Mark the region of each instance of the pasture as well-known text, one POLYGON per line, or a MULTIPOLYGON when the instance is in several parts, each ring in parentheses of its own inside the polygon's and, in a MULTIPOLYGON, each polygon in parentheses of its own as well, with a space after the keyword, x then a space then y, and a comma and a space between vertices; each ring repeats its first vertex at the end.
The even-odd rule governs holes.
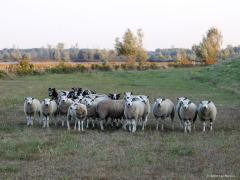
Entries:
POLYGON ((240 71, 240 61, 235 61, 213 66, 197 68, 186 68, 140 71, 120 71, 60 74, 49 74, 7 78, 0 81, 0 179, 75 179, 79 178, 86 179, 151 179, 155 178, 172 179, 204 179, 213 175, 231 175, 240 178, 240 158, 239 154, 240 144, 240 71), (73 87, 81 87, 91 89, 101 93, 109 93, 113 92, 122 93, 126 91, 131 91, 135 94, 145 94, 150 96, 150 101, 153 102, 154 97, 168 97, 176 103, 177 96, 186 96, 196 103, 205 99, 213 101, 218 109, 218 113, 213 132, 207 129, 206 133, 201 133, 202 125, 197 118, 196 125, 196 130, 186 134, 180 129, 177 114, 175 118, 175 131, 171 130, 170 121, 167 121, 164 132, 155 130, 155 121, 151 114, 145 131, 138 130, 134 134, 121 130, 107 129, 102 133, 99 128, 86 130, 80 133, 72 130, 68 132, 66 128, 52 126, 48 129, 43 129, 35 122, 34 127, 27 127, 23 110, 24 97, 29 96, 35 97, 41 100, 48 96, 48 87, 55 87, 59 89, 69 89, 73 87))

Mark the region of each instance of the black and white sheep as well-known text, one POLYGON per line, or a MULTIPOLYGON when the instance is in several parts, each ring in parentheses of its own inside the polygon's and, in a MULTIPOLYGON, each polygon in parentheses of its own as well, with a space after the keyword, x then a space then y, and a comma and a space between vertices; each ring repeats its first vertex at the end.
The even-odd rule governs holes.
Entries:
POLYGON ((157 122, 156 126, 156 130, 158 130, 160 118, 163 122, 161 124, 161 128, 162 132, 164 130, 164 126, 165 120, 168 116, 169 117, 171 118, 172 128, 173 131, 174 127, 174 122, 173 124, 175 113, 175 109, 174 104, 170 99, 162 98, 156 98, 154 103, 153 106, 153 114, 157 122))
POLYGON ((55 100, 51 100, 48 98, 47 98, 43 100, 41 104, 41 115, 43 119, 43 128, 48 128, 49 126, 49 122, 50 118, 55 117, 55 125, 56 125, 57 109, 57 104, 55 100))
MULTIPOLYGON (((41 107, 40 102, 39 100, 32 97, 26 97, 24 103, 24 112, 26 116, 27 124, 27 126, 33 125, 33 121, 37 114, 39 115, 39 120, 40 118, 40 113, 41 107)), ((40 119, 39 122, 40 123, 41 123, 40 119)))
POLYGON ((71 104, 68 110, 67 119, 67 127, 69 131, 70 129, 69 120, 74 120, 74 125, 75 123, 74 130, 76 130, 76 125, 78 122, 78 131, 80 131, 80 123, 81 125, 81 130, 84 131, 83 125, 87 118, 87 109, 86 105, 79 103, 75 103, 71 104))
POLYGON ((198 115, 199 119, 203 122, 203 132, 205 132, 206 128, 206 121, 209 120, 210 122, 210 129, 212 132, 213 128, 213 122, 215 121, 217 113, 217 109, 215 105, 212 101, 201 101, 198 106, 198 115))
POLYGON ((183 100, 180 105, 179 113, 180 117, 184 122, 184 132, 188 132, 187 131, 191 132, 191 127, 193 123, 194 128, 195 128, 194 124, 196 120, 197 116, 197 107, 194 103, 189 100, 183 100))

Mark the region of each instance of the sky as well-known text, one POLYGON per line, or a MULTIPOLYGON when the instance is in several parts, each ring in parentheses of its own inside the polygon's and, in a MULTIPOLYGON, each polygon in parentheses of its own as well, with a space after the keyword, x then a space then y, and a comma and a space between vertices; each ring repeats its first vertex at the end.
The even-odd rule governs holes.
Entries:
POLYGON ((223 47, 229 44, 236 45, 240 45, 240 0, 1 0, 0 21, 0 49, 5 48, 10 48, 14 46, 18 48, 35 48, 49 45, 55 45, 59 42, 63 42, 68 48, 73 44, 78 43, 79 48, 99 48, 114 49, 115 37, 122 37, 127 28, 135 31, 140 28, 144 31, 144 47, 148 50, 154 50, 157 48, 169 48, 173 47, 180 48, 191 48, 192 45, 200 42, 203 36, 210 27, 216 27, 221 30, 223 37, 223 47))

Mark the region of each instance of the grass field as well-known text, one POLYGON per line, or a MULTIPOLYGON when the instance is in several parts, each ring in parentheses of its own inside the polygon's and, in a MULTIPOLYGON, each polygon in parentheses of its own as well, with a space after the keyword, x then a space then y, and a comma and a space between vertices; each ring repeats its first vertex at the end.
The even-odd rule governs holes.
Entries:
POLYGON ((52 74, 7 78, 0 80, 0 179, 90 179, 94 178, 105 179, 151 179, 155 178, 170 179, 205 179, 211 175, 230 175, 240 178, 240 158, 239 154, 240 142, 240 60, 222 64, 199 68, 186 68, 145 71, 125 71, 60 74, 52 74), (154 119, 151 115, 145 132, 138 130, 134 135, 122 130, 107 130, 101 133, 98 129, 88 130, 82 133, 71 131, 69 132, 65 129, 52 127, 48 130, 40 128, 37 124, 30 128, 26 127, 23 111, 24 96, 31 96, 41 99, 47 96, 47 87, 55 87, 59 89, 69 89, 77 86, 92 89, 102 93, 132 91, 136 94, 144 94, 149 95, 152 103, 154 97, 163 96, 168 97, 175 102, 178 96, 187 96, 197 103, 201 100, 205 99, 214 101, 218 109, 218 116, 212 132, 201 133, 202 126, 200 122, 196 122, 197 127, 195 131, 189 134, 184 134, 180 128, 178 121, 175 117, 175 132, 171 130, 169 121, 166 124, 165 132, 156 131, 154 119))

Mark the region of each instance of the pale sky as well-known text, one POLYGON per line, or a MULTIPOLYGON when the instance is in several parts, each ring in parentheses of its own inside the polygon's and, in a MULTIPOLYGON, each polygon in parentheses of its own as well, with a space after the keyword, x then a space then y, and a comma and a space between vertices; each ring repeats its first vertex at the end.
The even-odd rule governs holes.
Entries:
POLYGON ((58 41, 65 43, 69 48, 71 44, 78 43, 80 48, 101 48, 114 49, 114 41, 116 37, 121 37, 128 27, 133 30, 142 28, 145 34, 144 41, 144 45, 147 50, 154 50, 157 48, 169 48, 172 46, 176 47, 189 48, 195 43, 199 43, 205 33, 210 27, 214 26, 220 29, 224 38, 223 47, 229 44, 236 45, 240 45, 240 0, 1 0, 0 17, 0 49, 5 48, 10 48, 14 45, 19 48, 46 47, 47 44, 56 45, 58 41))

